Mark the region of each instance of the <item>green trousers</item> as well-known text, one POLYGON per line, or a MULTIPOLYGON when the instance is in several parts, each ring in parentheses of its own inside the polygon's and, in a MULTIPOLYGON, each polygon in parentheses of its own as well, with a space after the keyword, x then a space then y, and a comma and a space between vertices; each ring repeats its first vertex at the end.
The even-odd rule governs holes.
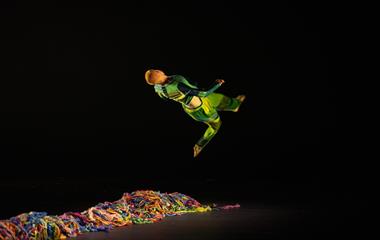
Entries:
POLYGON ((206 97, 200 97, 202 103, 199 107, 192 109, 186 107, 186 105, 182 105, 186 113, 190 115, 194 119, 197 121, 203 122, 208 125, 208 127, 202 137, 198 140, 197 144, 202 148, 204 148, 216 134, 221 126, 221 120, 218 111, 233 111, 239 107, 240 103, 237 99, 226 96, 220 93, 212 93, 206 97))

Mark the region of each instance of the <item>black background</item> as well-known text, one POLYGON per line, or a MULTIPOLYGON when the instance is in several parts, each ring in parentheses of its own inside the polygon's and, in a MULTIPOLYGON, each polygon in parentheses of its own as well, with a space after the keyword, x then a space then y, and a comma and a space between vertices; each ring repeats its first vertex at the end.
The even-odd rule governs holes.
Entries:
MULTIPOLYGON (((96 201, 118 196, 124 191, 153 188, 163 191, 187 191, 201 198, 210 193, 206 188, 211 187, 217 193, 230 193, 231 200, 238 192, 241 198, 253 199, 255 186, 266 192, 264 182, 286 195, 281 199, 305 199, 311 192, 320 199, 352 199, 351 162, 341 158, 344 147, 337 130, 336 105, 336 83, 329 72, 334 69, 331 44, 335 42, 333 8, 322 3, 307 3, 291 1, 239 2, 235 1, 211 3, 193 1, 161 2, 128 1, 122 3, 63 6, 57 3, 31 5, 9 5, 1 8, 1 55, 2 63, 0 104, 2 117, 0 145, 1 179, 4 188, 18 193, 8 194, 8 203, 17 203, 1 216, 8 217, 38 206, 38 195, 42 194, 55 201, 68 195, 73 186, 81 186, 76 189, 77 198, 90 198, 86 191, 92 186, 96 201), (194 121, 184 113, 179 103, 161 100, 144 80, 144 72, 150 68, 163 69, 168 75, 179 74, 207 89, 218 77, 227 81, 218 91, 230 96, 245 93, 247 98, 239 113, 224 112, 220 113, 223 123, 220 132, 195 160, 192 156, 192 147, 207 127, 203 124, 194 121), (36 201, 22 207, 14 200, 22 195, 22 191, 28 191, 36 201), (296 186, 291 194, 284 188, 284 184, 296 186)), ((58 212, 67 208, 54 206, 58 212)))
POLYGON ((239 171, 252 177, 259 175, 273 177, 306 177, 319 176, 319 171, 334 163, 330 159, 335 137, 335 115, 334 82, 329 77, 329 50, 328 15, 315 9, 324 7, 275 2, 257 5, 222 3, 205 5, 187 2, 167 4, 132 2, 128 5, 76 7, 52 6, 46 10, 24 7, 3 9, 3 57, 5 61, 2 81, 1 108, 5 122, 2 126, 2 159, 16 167, 24 166, 19 173, 35 169, 49 175, 79 175, 80 169, 95 170, 104 163, 112 167, 116 172, 144 167, 146 174, 137 174, 142 178, 161 172, 179 170, 192 173, 191 166, 213 166, 215 172, 235 174, 239 171), (159 68, 170 74, 180 74, 206 88, 217 78, 223 78, 227 82, 219 91, 231 96, 243 93, 247 95, 247 101, 240 113, 221 113, 223 128, 198 159, 192 159, 192 147, 205 129, 205 125, 195 122, 183 112, 179 104, 162 101, 144 81, 144 71, 150 68, 159 68))

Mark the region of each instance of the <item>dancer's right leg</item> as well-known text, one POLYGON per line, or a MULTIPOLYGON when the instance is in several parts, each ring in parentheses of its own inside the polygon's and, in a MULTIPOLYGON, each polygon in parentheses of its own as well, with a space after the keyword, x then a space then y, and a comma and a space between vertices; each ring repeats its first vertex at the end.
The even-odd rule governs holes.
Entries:
POLYGON ((220 93, 213 93, 206 97, 209 101, 212 106, 214 107, 219 111, 230 111, 237 112, 241 104, 245 99, 245 95, 240 95, 235 98, 232 98, 220 93))

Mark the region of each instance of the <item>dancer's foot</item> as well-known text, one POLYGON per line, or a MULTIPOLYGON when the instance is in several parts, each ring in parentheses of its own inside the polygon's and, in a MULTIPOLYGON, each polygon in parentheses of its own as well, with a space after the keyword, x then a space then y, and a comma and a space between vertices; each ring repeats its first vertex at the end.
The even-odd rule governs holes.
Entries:
POLYGON ((194 158, 197 157, 200 152, 201 152, 202 148, 202 147, 196 144, 195 145, 193 148, 194 152, 194 158))
POLYGON ((238 112, 241 105, 244 101, 246 97, 245 95, 238 95, 235 99, 239 101, 239 105, 235 110, 234 108, 233 112, 238 112))

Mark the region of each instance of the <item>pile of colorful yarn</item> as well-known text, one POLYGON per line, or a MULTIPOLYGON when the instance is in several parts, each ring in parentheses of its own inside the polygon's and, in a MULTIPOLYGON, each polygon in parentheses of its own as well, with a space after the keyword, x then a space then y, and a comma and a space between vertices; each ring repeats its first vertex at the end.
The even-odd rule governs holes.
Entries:
POLYGON ((107 202, 101 203, 82 212, 68 212, 58 216, 51 216, 44 212, 36 212, 24 213, 6 220, 0 221, 0 240, 11 240, 15 239, 20 240, 65 239, 68 237, 74 237, 81 233, 100 231, 107 231, 115 227, 124 226, 134 224, 154 223, 162 219, 167 216, 173 216, 193 212, 201 212, 210 211, 212 208, 206 205, 202 205, 194 199, 181 193, 163 193, 148 190, 146 191, 137 191, 130 193, 124 193, 121 199, 114 202, 107 202))

